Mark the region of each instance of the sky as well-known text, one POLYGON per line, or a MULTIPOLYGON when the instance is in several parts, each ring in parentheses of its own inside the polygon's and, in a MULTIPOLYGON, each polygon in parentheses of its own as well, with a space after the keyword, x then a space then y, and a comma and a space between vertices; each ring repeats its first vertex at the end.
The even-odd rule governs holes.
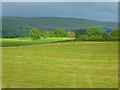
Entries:
POLYGON ((0 1, 5 2, 119 2, 119 0, 0 0, 0 1))
POLYGON ((100 21, 104 21, 117 22, 118 20, 118 3, 116 2, 6 2, 10 0, 4 0, 4 2, 2 4, 2 15, 5 16, 11 16, 28 17, 67 17, 80 18, 94 20, 100 21))

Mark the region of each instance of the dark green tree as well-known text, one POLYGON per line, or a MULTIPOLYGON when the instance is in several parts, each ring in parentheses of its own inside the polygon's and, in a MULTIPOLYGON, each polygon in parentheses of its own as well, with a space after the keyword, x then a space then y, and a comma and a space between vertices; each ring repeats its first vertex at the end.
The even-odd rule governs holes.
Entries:
POLYGON ((86 35, 80 35, 79 41, 80 40, 87 40, 88 38, 88 36, 86 35))
POLYGON ((33 29, 29 30, 29 34, 32 40, 40 39, 41 34, 39 30, 40 29, 35 28, 31 28, 33 29))
POLYGON ((87 35, 89 40, 101 40, 103 37, 103 33, 100 29, 96 28, 89 28, 86 33, 86 35, 87 35))
POLYGON ((110 37, 114 40, 120 40, 120 30, 113 30, 110 35, 112 36, 110 37))
POLYGON ((108 33, 104 32, 103 34, 103 38, 102 36, 103 40, 110 40, 111 37, 110 36, 108 33))
POLYGON ((60 29, 55 30, 54 32, 54 36, 59 37, 66 37, 67 34, 66 33, 64 30, 59 28, 60 29))

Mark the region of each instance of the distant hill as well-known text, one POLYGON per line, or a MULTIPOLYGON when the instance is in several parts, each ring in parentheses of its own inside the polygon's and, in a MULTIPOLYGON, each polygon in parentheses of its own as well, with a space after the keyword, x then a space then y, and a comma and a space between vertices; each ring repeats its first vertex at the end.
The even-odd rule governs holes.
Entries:
POLYGON ((23 36, 27 36, 27 34, 28 30, 34 27, 38 28, 43 31, 45 30, 49 31, 54 30, 58 28, 62 28, 66 31, 72 31, 76 30, 78 31, 82 30, 82 31, 87 29, 91 27, 94 27, 99 28, 106 32, 110 32, 115 29, 117 29, 118 24, 115 22, 103 22, 91 20, 75 18, 70 18, 54 17, 2 17, 2 33, 3 37, 14 37, 14 35, 23 36))

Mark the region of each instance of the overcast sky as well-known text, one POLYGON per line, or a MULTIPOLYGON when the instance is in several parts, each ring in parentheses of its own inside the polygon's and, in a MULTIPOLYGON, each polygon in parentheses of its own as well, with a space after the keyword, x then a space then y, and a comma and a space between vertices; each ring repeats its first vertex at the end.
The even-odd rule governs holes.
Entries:
POLYGON ((119 2, 119 0, 0 0, 0 1, 7 2, 119 2))
POLYGON ((116 2, 78 2, 74 3, 66 2, 61 2, 57 3, 53 2, 25 2, 27 3, 23 2, 3 2, 2 5, 2 15, 5 16, 12 16, 29 17, 68 17, 81 18, 94 20, 103 21, 110 21, 117 22, 118 18, 118 3, 116 2))

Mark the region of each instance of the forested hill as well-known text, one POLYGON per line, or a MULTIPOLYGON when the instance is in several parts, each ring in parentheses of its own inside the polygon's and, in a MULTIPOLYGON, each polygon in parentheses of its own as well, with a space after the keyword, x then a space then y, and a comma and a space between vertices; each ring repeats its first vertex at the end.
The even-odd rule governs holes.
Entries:
POLYGON ((99 28, 103 30, 103 31, 110 32, 115 29, 117 29, 118 24, 114 22, 103 22, 91 20, 84 19, 74 18, 70 18, 54 17, 2 17, 2 33, 3 37, 11 37, 15 35, 16 34, 20 36, 25 36, 27 35, 27 31, 31 28, 35 27, 43 31, 45 30, 49 31, 50 30, 54 30, 60 28, 64 29, 65 31, 82 30, 89 29, 87 28, 94 27, 99 28))

